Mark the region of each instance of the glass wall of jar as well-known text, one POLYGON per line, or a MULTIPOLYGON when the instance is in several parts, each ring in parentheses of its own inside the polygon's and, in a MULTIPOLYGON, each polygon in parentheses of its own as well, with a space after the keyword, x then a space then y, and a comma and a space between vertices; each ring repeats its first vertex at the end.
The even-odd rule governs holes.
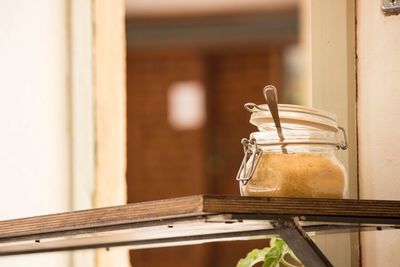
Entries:
POLYGON ((258 127, 260 131, 251 134, 249 139, 242 139, 245 155, 237 176, 240 183, 240 189, 241 195, 246 196, 293 197, 338 198, 348 198, 348 176, 343 164, 337 159, 335 150, 347 148, 344 129, 337 126, 335 115, 323 111, 292 105, 279 105, 280 116, 284 141, 279 139, 273 122, 267 106, 260 105, 251 108, 252 115, 250 122, 258 127), (344 141, 336 141, 341 137, 344 141))

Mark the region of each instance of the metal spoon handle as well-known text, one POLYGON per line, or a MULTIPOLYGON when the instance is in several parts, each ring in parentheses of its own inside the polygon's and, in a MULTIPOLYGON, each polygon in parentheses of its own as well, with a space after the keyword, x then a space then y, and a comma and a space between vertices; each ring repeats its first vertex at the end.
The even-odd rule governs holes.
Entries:
MULTIPOLYGON (((271 85, 267 85, 269 86, 264 87, 263 92, 265 98, 266 98, 268 106, 272 116, 274 123, 276 127, 277 133, 281 142, 283 142, 285 139, 283 135, 279 116, 278 110, 277 91, 275 87, 271 85)), ((286 148, 282 145, 282 152, 286 154, 287 152, 286 148)))
POLYGON ((263 92, 265 97, 274 122, 275 124, 280 141, 284 141, 284 137, 282 131, 279 115, 278 111, 277 96, 277 91, 275 87, 271 85, 267 85, 269 86, 264 87, 263 92))

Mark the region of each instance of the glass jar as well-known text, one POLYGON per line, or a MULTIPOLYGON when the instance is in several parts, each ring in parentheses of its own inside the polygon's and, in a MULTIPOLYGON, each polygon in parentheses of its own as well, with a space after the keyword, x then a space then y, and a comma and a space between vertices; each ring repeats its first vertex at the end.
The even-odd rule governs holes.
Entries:
POLYGON ((337 126, 336 116, 325 111, 292 105, 278 105, 279 113, 284 140, 280 140, 267 105, 260 105, 251 104, 246 107, 252 113, 250 122, 258 127, 259 131, 250 134, 250 138, 242 140, 245 155, 236 179, 240 182, 240 191, 243 196, 293 197, 324 198, 348 198, 348 178, 347 173, 343 165, 336 157, 336 150, 348 148, 344 129, 337 126), (339 136, 344 140, 338 141, 339 136))

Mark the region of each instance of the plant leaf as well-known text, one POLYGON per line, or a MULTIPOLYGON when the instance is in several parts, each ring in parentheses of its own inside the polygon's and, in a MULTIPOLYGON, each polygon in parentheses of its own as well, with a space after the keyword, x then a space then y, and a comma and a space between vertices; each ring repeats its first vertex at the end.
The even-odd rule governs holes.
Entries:
POLYGON ((240 259, 236 266, 237 267, 249 267, 253 266, 258 263, 264 261, 265 255, 269 252, 270 248, 268 247, 261 249, 255 249, 251 251, 247 254, 245 258, 240 259))
POLYGON ((275 242, 273 247, 271 247, 271 248, 265 256, 264 261, 263 267, 274 267, 278 266, 278 265, 281 260, 282 254, 282 250, 279 243, 275 242))
POLYGON ((288 249, 288 247, 284 240, 280 238, 276 238, 275 236, 275 238, 271 238, 270 245, 270 247, 278 247, 282 252, 286 252, 288 249))
POLYGON ((297 267, 284 259, 285 255, 290 256, 296 261, 304 267, 301 263, 299 259, 295 256, 293 252, 285 242, 283 239, 275 237, 270 239, 270 246, 262 249, 255 249, 249 252, 245 258, 239 260, 236 267, 251 267, 260 262, 263 262, 263 267, 279 267, 280 263, 288 267, 297 267))
POLYGON ((299 260, 298 263, 300 265, 294 265, 290 263, 287 260, 286 262, 285 255, 290 255, 288 254, 284 254, 283 256, 282 254, 281 261, 280 263, 287 267, 296 267, 303 266, 301 267, 305 266, 301 264, 299 260))

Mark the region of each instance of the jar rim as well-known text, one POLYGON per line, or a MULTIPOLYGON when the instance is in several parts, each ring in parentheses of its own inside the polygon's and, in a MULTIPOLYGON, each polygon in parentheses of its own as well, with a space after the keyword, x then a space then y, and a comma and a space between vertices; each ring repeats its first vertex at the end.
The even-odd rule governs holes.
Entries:
POLYGON ((302 130, 290 131, 289 130, 290 134, 284 133, 286 139, 282 142, 274 129, 269 131, 264 131, 252 132, 250 135, 250 140, 255 140, 257 144, 261 146, 266 145, 266 146, 275 145, 283 145, 281 144, 290 145, 324 145, 333 146, 340 149, 341 144, 336 138, 336 134, 332 132, 326 131, 317 131, 302 130))
MULTIPOLYGON (((322 110, 298 105, 284 104, 278 104, 279 115, 280 119, 282 125, 298 125, 303 126, 336 132, 338 131, 337 116, 329 112, 322 110)), ((250 111, 252 112, 250 119, 250 123, 256 126, 261 130, 265 130, 265 128, 269 128, 273 123, 272 116, 267 104, 263 104, 259 105, 255 105, 250 111)))

